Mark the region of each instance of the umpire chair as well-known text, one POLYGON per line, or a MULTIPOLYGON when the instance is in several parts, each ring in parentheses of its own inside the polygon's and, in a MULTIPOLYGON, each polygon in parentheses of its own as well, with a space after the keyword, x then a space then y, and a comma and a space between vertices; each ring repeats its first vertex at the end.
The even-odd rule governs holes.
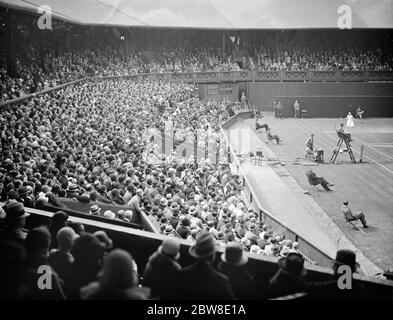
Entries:
POLYGON ((330 159, 331 163, 335 163, 335 162, 343 144, 344 143, 347 149, 349 155, 352 162, 356 164, 356 160, 354 156, 351 148, 350 143, 347 137, 345 137, 342 133, 338 132, 337 133, 339 139, 337 143, 337 145, 330 159))

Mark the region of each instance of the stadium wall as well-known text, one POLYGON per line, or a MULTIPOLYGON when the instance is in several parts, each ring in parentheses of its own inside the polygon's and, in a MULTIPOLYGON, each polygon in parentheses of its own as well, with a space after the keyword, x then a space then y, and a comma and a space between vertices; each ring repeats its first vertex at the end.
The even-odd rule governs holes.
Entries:
POLYGON ((354 112, 358 105, 365 111, 365 116, 374 117, 393 117, 393 83, 341 82, 334 83, 302 82, 249 82, 247 85, 247 93, 250 102, 257 106, 259 110, 268 111, 272 111, 272 104, 274 100, 281 101, 284 107, 284 116, 289 117, 293 117, 293 103, 298 100, 301 108, 307 109, 310 117, 336 117, 345 116, 348 111, 354 112), (349 109, 349 105, 352 105, 352 110, 349 109))
POLYGON ((224 99, 224 98, 228 99, 232 101, 239 101, 240 87, 241 83, 198 83, 199 91, 199 96, 201 100, 209 100, 209 99, 218 101, 224 99))

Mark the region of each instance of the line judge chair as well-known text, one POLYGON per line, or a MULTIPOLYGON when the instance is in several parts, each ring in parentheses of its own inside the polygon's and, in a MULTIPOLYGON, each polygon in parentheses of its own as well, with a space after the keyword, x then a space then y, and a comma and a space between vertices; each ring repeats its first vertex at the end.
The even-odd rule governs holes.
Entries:
POLYGON ((359 231, 364 234, 366 234, 357 224, 358 220, 349 220, 345 218, 346 224, 352 226, 349 228, 352 228, 359 231))

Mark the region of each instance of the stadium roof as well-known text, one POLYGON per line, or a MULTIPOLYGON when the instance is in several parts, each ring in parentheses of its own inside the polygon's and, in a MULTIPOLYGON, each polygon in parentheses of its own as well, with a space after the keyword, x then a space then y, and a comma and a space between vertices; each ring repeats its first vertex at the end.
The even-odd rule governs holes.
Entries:
POLYGON ((338 8, 343 5, 350 6, 352 13, 352 28, 393 28, 393 0, 235 0, 0 0, 0 4, 4 6, 25 11, 37 12, 37 8, 43 5, 49 6, 55 17, 81 24, 128 26, 200 28, 239 29, 270 29, 337 28, 339 16, 338 8))

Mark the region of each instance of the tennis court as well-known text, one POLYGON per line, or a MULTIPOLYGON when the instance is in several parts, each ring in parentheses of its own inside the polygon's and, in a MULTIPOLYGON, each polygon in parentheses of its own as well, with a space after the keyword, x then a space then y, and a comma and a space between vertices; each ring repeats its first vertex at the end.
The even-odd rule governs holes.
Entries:
MULTIPOLYGON (((301 187, 309 191, 310 195, 335 222, 353 243, 371 260, 384 269, 393 268, 393 250, 391 245, 393 241, 393 119, 379 118, 365 119, 361 121, 355 119, 355 127, 351 131, 353 141, 352 149, 358 164, 353 164, 346 152, 339 154, 337 163, 333 164, 329 163, 332 152, 338 141, 336 130, 344 120, 338 119, 276 119, 268 112, 261 121, 268 124, 273 134, 277 134, 283 141, 282 145, 267 144, 268 148, 285 164, 288 171, 296 180, 301 187), (335 185, 332 192, 328 192, 314 188, 309 185, 305 173, 308 167, 299 163, 305 156, 305 143, 311 133, 315 133, 314 144, 316 148, 324 150, 325 163, 312 166, 318 176, 322 176, 335 185), (349 228, 344 219, 341 210, 341 205, 344 200, 348 200, 353 211, 363 210, 371 227, 365 230, 365 234, 349 228), (363 162, 359 163, 362 144, 363 146, 363 162)), ((258 135, 264 142, 267 138, 263 129, 258 135)), ((255 129, 255 121, 251 118, 248 122, 251 128, 255 129)))

